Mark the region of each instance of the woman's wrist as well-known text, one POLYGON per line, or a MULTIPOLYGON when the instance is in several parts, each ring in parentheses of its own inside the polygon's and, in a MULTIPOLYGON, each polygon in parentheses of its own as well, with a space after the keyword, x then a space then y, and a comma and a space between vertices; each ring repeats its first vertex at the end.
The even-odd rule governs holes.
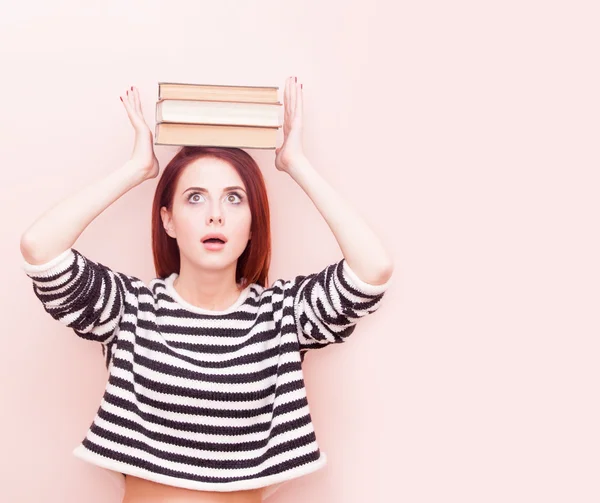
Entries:
POLYGON ((131 159, 130 159, 121 168, 125 174, 129 177, 132 187, 140 184, 149 178, 151 170, 131 159))

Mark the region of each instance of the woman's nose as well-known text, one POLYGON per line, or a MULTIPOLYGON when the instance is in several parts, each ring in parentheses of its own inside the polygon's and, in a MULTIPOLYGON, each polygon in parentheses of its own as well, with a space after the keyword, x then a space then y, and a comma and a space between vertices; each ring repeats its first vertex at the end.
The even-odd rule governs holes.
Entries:
POLYGON ((210 223, 211 222, 216 221, 220 223, 222 223, 223 219, 223 217, 221 209, 219 205, 217 204, 213 204, 209 209, 208 218, 210 223))

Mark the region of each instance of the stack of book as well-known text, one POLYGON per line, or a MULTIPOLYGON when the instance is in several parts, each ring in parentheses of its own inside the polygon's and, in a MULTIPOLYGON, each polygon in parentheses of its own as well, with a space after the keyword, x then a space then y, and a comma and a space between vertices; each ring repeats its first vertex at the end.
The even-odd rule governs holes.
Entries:
POLYGON ((159 82, 156 116, 155 145, 207 146, 276 149, 277 131, 281 126, 279 115, 281 104, 278 100, 278 87, 235 86, 173 83, 159 82))

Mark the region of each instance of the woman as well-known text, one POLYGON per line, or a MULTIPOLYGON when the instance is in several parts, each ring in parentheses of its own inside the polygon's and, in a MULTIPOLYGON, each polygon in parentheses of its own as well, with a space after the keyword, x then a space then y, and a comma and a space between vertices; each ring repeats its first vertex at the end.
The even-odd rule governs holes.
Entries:
POLYGON ((345 257, 317 273, 278 281, 267 288, 270 248, 269 209, 263 177, 253 158, 239 148, 184 147, 167 165, 157 185, 152 214, 152 242, 157 277, 148 284, 93 261, 73 248, 74 242, 93 219, 127 191, 160 173, 150 130, 143 117, 137 88, 120 97, 136 133, 132 157, 123 167, 58 204, 39 218, 21 237, 24 270, 32 280, 34 291, 48 313, 74 330, 78 336, 100 343, 109 373, 106 390, 92 425, 74 455, 125 477, 123 503, 185 502, 190 503, 256 503, 268 497, 283 483, 323 467, 327 459, 317 444, 307 401, 301 365, 307 351, 343 342, 354 330, 358 319, 377 310, 391 279, 392 261, 378 238, 351 206, 346 203, 309 163, 302 150, 302 87, 295 78, 288 78, 284 94, 284 143, 276 150, 275 167, 291 176, 313 201, 334 234, 345 257))

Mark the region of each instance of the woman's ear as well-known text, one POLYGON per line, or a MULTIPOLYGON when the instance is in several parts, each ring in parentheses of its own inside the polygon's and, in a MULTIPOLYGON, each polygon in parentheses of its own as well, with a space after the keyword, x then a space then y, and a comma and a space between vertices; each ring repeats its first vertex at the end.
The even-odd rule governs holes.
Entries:
POLYGON ((162 206, 160 210, 160 214, 163 225, 164 230, 170 237, 174 238, 176 237, 172 227, 172 219, 170 214, 166 207, 162 206))

